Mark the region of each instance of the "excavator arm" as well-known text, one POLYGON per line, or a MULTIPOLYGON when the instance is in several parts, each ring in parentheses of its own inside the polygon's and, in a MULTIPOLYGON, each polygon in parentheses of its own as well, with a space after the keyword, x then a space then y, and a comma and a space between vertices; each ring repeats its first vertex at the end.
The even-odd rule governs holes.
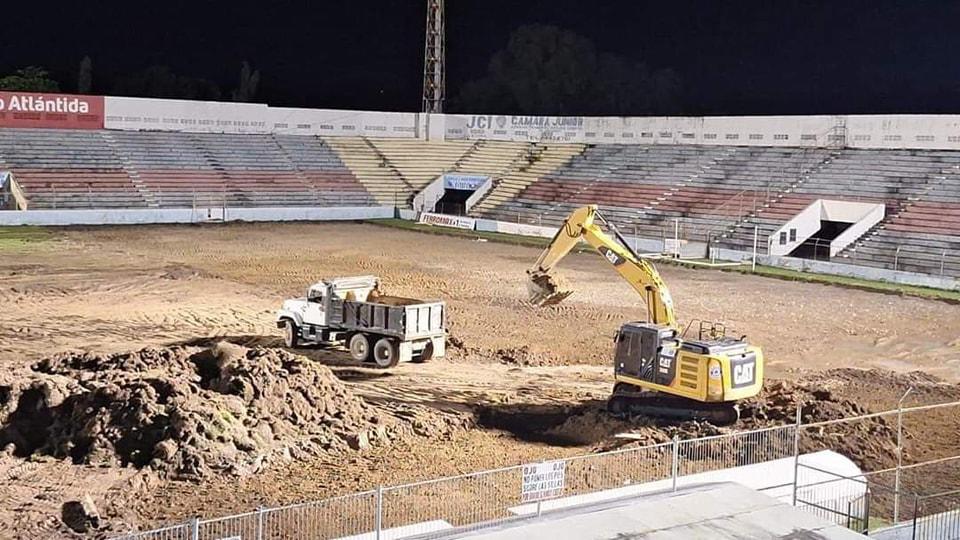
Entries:
POLYGON ((573 290, 565 290, 558 276, 553 272, 557 264, 583 239, 598 251, 645 300, 648 311, 648 321, 657 324, 677 328, 670 292, 655 267, 636 254, 618 231, 600 215, 596 205, 588 205, 575 210, 565 221, 533 267, 527 272, 530 276, 530 302, 540 306, 557 304, 572 294, 573 290), (615 238, 609 235, 595 222, 598 218, 613 231, 615 238))

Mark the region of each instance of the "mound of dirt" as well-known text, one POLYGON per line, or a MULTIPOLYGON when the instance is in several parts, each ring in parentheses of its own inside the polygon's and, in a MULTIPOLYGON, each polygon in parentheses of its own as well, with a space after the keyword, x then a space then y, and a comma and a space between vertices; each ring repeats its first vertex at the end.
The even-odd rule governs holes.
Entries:
POLYGON ((196 478, 225 473, 241 476, 258 472, 274 461, 296 459, 332 452, 360 450, 408 433, 432 434, 456 427, 420 410, 398 410, 383 414, 357 397, 326 367, 280 349, 248 348, 221 342, 210 348, 185 347, 149 348, 137 352, 111 355, 61 354, 35 364, 29 377, 0 385, 0 446, 11 446, 15 455, 47 454, 81 463, 149 468, 175 477, 196 478))
MULTIPOLYGON (((795 421, 797 407, 802 405, 801 420, 804 425, 865 415, 872 412, 859 403, 842 396, 836 387, 836 380, 827 372, 798 382, 780 381, 769 381, 759 396, 744 403, 742 411, 745 425, 760 427, 772 424, 789 423, 795 421)), ((806 427, 801 431, 800 448, 802 452, 813 452, 826 449, 833 450, 847 456, 867 470, 881 470, 895 465, 896 453, 896 430, 883 416, 861 420, 806 427)))

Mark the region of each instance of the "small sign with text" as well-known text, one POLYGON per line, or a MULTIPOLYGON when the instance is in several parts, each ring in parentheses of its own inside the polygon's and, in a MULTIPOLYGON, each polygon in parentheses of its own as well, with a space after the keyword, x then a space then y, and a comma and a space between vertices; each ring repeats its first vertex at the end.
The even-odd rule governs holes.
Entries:
POLYGON ((545 500, 560 496, 563 492, 565 484, 565 461, 554 461, 527 465, 524 465, 522 470, 523 476, 521 498, 523 503, 545 500))

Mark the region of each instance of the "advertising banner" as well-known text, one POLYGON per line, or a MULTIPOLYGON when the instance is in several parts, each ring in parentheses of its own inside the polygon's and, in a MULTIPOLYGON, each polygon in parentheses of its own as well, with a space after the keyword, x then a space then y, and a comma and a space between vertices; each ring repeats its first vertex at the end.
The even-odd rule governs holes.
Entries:
POLYGON ((443 214, 429 213, 425 212, 420 215, 419 223, 425 224, 472 230, 475 228, 476 219, 460 216, 455 216, 443 214))
POLYGON ((477 230, 483 231, 496 232, 525 236, 533 236, 547 238, 551 238, 557 234, 557 227, 547 227, 529 224, 521 224, 508 222, 488 220, 483 219, 477 221, 477 230))
POLYGON ((490 177, 483 175, 453 174, 449 173, 444 175, 444 188, 449 189, 472 191, 478 189, 490 177))
POLYGON ((25 128, 90 129, 102 129, 104 125, 104 97, 97 96, 0 91, 0 127, 25 128))

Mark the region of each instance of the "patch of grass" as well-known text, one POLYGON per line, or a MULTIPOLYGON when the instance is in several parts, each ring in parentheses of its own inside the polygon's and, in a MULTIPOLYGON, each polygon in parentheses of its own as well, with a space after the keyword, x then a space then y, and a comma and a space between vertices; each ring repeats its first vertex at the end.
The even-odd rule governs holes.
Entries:
MULTIPOLYGON (((960 291, 938 289, 828 274, 817 274, 784 268, 757 265, 755 272, 748 264, 738 267, 725 267, 711 268, 669 259, 661 259, 654 262, 659 265, 668 264, 706 271, 712 270, 735 272, 791 281, 798 281, 851 288, 868 291, 919 297, 945 301, 952 303, 960 303, 960 291)), ((400 219, 378 219, 366 221, 372 224, 432 234, 485 240, 523 246, 544 248, 549 244, 550 239, 491 232, 467 230, 426 225, 400 219)), ((574 251, 592 252, 592 248, 582 247, 574 251)))
POLYGON ((0 227, 0 252, 14 252, 37 247, 53 239, 54 233, 47 229, 42 227, 28 226, 18 226, 14 227, 0 227))
POLYGON ((960 291, 936 289, 926 287, 900 284, 882 281, 876 281, 853 277, 828 274, 818 274, 777 267, 763 266, 758 265, 754 273, 747 267, 743 268, 723 269, 746 273, 750 273, 779 279, 827 284, 870 291, 921 297, 960 303, 960 291))

